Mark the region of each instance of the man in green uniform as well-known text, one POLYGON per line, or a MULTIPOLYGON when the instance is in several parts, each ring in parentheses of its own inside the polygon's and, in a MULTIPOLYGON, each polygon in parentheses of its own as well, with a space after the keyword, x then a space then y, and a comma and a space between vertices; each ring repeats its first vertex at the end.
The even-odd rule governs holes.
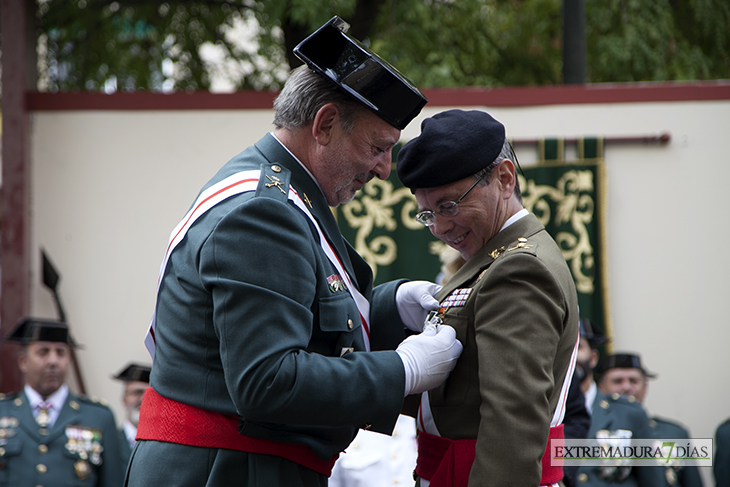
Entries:
MULTIPOLYGON (((638 355, 629 353, 613 354, 606 357, 602 369, 602 375, 600 387, 603 392, 610 394, 618 393, 627 398, 634 398, 643 405, 648 389, 648 380, 656 375, 647 371, 642 364, 641 359, 638 355)), ((703 487, 702 480, 698 468, 692 465, 686 466, 675 461, 663 466, 665 480, 667 486, 696 487, 703 487)), ((677 422, 656 416, 650 419, 649 424, 653 437, 658 440, 665 439, 686 439, 690 438, 688 430, 677 422)))
MULTIPOLYGON (((611 382, 604 374, 613 368, 614 356, 608 355, 597 365, 596 374, 598 387, 591 405, 592 420, 588 438, 610 438, 628 441, 632 439, 650 439, 655 437, 649 419, 637 396, 630 394, 624 395, 610 386, 611 382)), ((656 487, 664 485, 663 466, 632 466, 627 461, 620 464, 610 463, 600 466, 580 466, 577 479, 579 486, 611 486, 611 485, 656 487)), ((595 349, 588 351, 596 356, 595 349)), ((638 389, 631 389, 635 394, 638 389)), ((579 351, 579 362, 582 355, 579 351)))
POLYGON ((455 368, 444 384, 422 395, 419 416, 419 452, 417 472, 421 486, 482 485, 555 485, 563 478, 563 470, 550 465, 548 450, 549 438, 562 438, 566 399, 574 368, 578 336, 578 304, 573 279, 560 249, 535 216, 522 207, 514 156, 502 124, 483 111, 447 110, 423 121, 420 135, 406 143, 398 154, 397 173, 403 184, 413 190, 418 206, 417 221, 427 226, 433 235, 458 251, 466 262, 449 280, 437 297, 441 307, 433 319, 441 326, 453 326, 465 349, 455 368))
POLYGON ((21 392, 4 396, 0 401, 0 486, 17 487, 45 486, 50 487, 79 486, 118 487, 122 484, 123 474, 115 421, 111 410, 97 401, 74 395, 64 383, 70 360, 71 349, 74 345, 65 323, 33 319, 22 319, 5 340, 22 344, 22 349, 19 355, 19 366, 24 375, 25 385, 21 392))
POLYGON ((447 377, 462 349, 451 327, 424 327, 424 317, 438 304, 432 296, 439 290, 433 283, 396 281, 372 288, 372 270, 342 237, 330 208, 351 200, 369 179, 389 176, 392 151, 403 129, 419 112, 426 100, 402 75, 345 34, 343 22, 335 17, 294 50, 308 63, 294 70, 274 103, 276 129, 227 163, 202 190, 197 200, 173 233, 161 270, 155 314, 147 343, 153 355, 151 382, 143 400, 137 437, 126 479, 130 487, 187 486, 296 487, 325 486, 335 460, 362 428, 388 434, 393 431, 405 396, 435 387, 447 377), (405 339, 405 328, 421 333, 405 339))
POLYGON ((149 386, 151 368, 147 365, 130 363, 122 370, 112 377, 123 382, 124 386, 122 396, 122 405, 124 406, 125 416, 119 431, 120 449, 122 456, 122 462, 125 467, 128 463, 131 455, 131 450, 136 443, 136 437, 142 400, 144 393, 149 386))

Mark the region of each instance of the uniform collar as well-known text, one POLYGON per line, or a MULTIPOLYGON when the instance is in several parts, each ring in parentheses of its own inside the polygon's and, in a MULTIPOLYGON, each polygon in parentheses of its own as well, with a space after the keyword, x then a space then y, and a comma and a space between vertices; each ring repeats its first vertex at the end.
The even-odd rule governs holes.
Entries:
MULTIPOLYGON (((60 411, 62 408, 68 395, 68 386, 64 384, 52 394, 45 399, 45 402, 51 403, 55 411, 60 411)), ((27 383, 24 388, 24 392, 28 398, 29 403, 32 409, 33 409, 44 401, 43 397, 29 385, 27 383)))

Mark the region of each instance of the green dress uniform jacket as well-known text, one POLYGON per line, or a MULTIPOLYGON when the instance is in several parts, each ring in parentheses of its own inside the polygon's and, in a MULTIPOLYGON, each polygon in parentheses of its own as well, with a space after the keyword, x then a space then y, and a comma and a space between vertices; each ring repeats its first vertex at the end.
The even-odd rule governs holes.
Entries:
POLYGON ((7 395, 0 400, 0 487, 34 487, 38 486, 57 487, 74 486, 119 487, 123 480, 123 467, 121 463, 115 420, 109 408, 88 398, 69 394, 59 415, 52 427, 42 428, 37 424, 25 393, 7 395))
MULTIPOLYGON (((604 430, 611 433, 620 429, 631 431, 631 438, 642 439, 655 438, 649 424, 649 420, 643 408, 633 397, 628 399, 616 393, 609 395, 598 392, 594 401, 592 409, 592 420, 588 438, 596 438, 598 431, 604 430)), ((578 471, 578 486, 595 487, 615 486, 620 485, 626 487, 657 487, 665 485, 663 468, 658 464, 655 466, 643 466, 621 467, 625 470, 613 469, 604 470, 602 466, 581 466, 578 471)))
POLYGON ((541 476, 541 460, 546 449, 550 425, 571 360, 579 332, 577 296, 573 280, 561 251, 534 215, 528 214, 497 234, 450 279, 437 298, 441 302, 456 290, 471 288, 466 304, 448 308, 443 315, 444 324, 452 326, 464 348, 455 368, 445 383, 429 392, 429 402, 435 425, 440 436, 451 439, 476 439, 475 458, 469 477, 469 486, 495 485, 538 486, 541 476))
MULTIPOLYGON (((262 170, 258 190, 228 197, 198 219, 171 255, 158 293, 155 355, 151 375, 151 387, 162 396, 203 409, 239 416, 239 431, 247 436, 304 445, 325 461, 345 449, 361 427, 388 434, 392 432, 402 406, 406 375, 400 358, 394 349, 406 336, 395 304, 395 292, 400 282, 387 283, 373 290, 371 268, 342 237, 322 192, 308 173, 270 133, 257 143, 229 161, 205 187, 243 170, 262 170), (372 352, 366 354, 358 308, 322 249, 317 232, 308 217, 286 198, 289 182, 305 202, 362 295, 370 301, 370 340, 372 352)), ((138 441, 133 451, 127 479, 130 486, 191 486, 206 485, 269 486, 326 485, 325 476, 278 457, 152 441, 138 441)))
MULTIPOLYGON (((691 487, 703 487, 703 483, 697 466, 691 465, 688 466, 676 465, 664 467, 664 473, 666 485, 670 486, 691 487)), ((655 439, 690 439, 688 430, 676 422, 654 416, 649 423, 654 435, 655 439)))
POLYGON ((730 487, 730 419, 719 426, 716 431, 715 438, 715 454, 713 462, 713 471, 716 483, 716 487, 730 487))

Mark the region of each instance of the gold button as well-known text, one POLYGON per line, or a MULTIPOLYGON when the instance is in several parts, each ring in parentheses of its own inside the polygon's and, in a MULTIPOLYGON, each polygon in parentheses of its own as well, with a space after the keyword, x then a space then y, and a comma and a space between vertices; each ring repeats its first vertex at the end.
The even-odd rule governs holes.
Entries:
POLYGON ((587 482, 588 478, 588 475, 585 473, 580 473, 577 478, 579 482, 583 483, 587 482))
POLYGON ((279 165, 274 165, 272 166, 271 167, 272 171, 276 173, 280 173, 282 169, 279 165))
POLYGON ((38 464, 36 467, 36 471, 40 474, 44 474, 47 472, 47 468, 46 465, 42 464, 38 464))
POLYGON ((0 448, 0 457, 4 456, 5 454, 5 449, 1 447, 0 448))
POLYGON ((628 401, 631 403, 635 402, 636 400, 634 396, 628 396, 628 401))
POLYGON ((607 409, 609 407, 609 403, 607 401, 603 400, 602 400, 600 404, 600 407, 604 409, 607 409))
POLYGON ((39 434, 44 436, 49 434, 49 430, 45 428, 40 428, 39 430, 39 434))
POLYGON ((17 397, 14 401, 14 404, 17 406, 21 406, 23 403, 22 399, 18 398, 17 397))
POLYGON ((38 444, 38 449, 39 453, 44 454, 46 454, 48 451, 48 446, 44 444, 40 444, 39 446, 38 444))
POLYGON ((353 321, 351 320, 353 319, 348 319, 348 320, 347 324, 349 329, 353 329, 354 325, 353 321))
POLYGON ((614 400, 618 400, 620 396, 620 394, 618 393, 613 393, 611 397, 614 400))
POLYGON ((79 404, 75 401, 70 401, 69 404, 69 406, 73 409, 78 411, 80 408, 79 404))

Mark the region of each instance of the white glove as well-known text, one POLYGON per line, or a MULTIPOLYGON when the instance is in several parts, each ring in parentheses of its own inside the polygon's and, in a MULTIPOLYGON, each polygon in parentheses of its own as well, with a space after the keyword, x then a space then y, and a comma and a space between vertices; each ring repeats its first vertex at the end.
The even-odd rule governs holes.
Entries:
POLYGON ((402 321, 408 329, 418 332, 422 331, 424 327, 424 322, 427 316, 430 311, 439 307, 439 303, 435 298, 442 286, 426 281, 410 281, 402 284, 398 287, 395 298, 398 311, 402 321))
POLYGON ((463 350, 463 346, 456 338, 455 330, 447 325, 441 325, 437 327, 433 325, 427 325, 421 334, 410 336, 400 344, 396 350, 404 364, 405 374, 405 396, 423 392, 436 387, 443 383, 455 366, 458 358, 463 350))

